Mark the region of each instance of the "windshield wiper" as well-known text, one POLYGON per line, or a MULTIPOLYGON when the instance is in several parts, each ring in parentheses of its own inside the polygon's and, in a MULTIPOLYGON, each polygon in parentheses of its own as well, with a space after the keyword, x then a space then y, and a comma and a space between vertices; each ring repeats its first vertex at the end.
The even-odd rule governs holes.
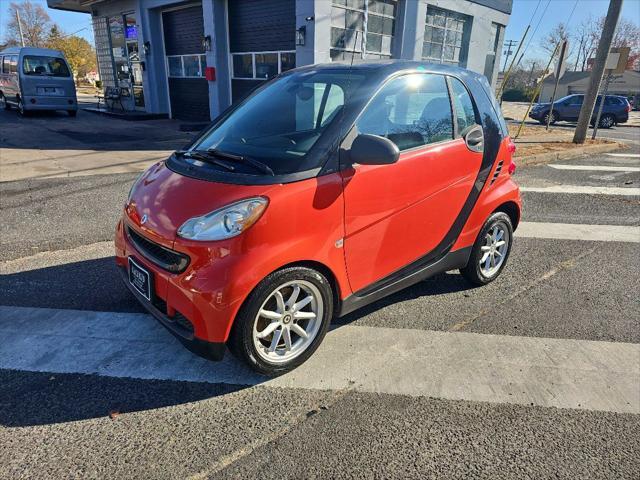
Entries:
POLYGON ((274 171, 267 165, 257 160, 247 157, 243 156, 220 151, 211 147, 207 152, 217 157, 224 159, 246 164, 251 166, 263 173, 275 176, 274 171))
POLYGON ((175 152, 177 154, 188 157, 197 159, 207 163, 214 164, 222 167, 230 171, 235 171, 235 167, 228 163, 214 158, 206 152, 194 150, 188 151, 180 150, 175 152))

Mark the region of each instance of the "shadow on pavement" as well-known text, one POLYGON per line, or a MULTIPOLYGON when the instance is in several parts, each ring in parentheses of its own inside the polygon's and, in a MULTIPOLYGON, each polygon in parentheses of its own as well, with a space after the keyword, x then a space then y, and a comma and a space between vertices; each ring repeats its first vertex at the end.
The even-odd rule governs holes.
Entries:
POLYGON ((247 387, 245 386, 196 382, 119 378, 80 374, 67 374, 4 370, 0 370, 0 424, 4 427, 18 427, 53 424, 76 421, 161 408, 198 401, 231 393, 247 387))
MULTIPOLYGON (((228 354, 223 362, 210 364, 210 368, 217 371, 212 378, 212 382, 198 381, 153 380, 71 373, 56 373, 38 372, 0 368, 0 425, 11 427, 53 424, 108 416, 110 412, 129 413, 189 403, 231 393, 268 380, 249 371, 228 354), (222 378, 229 378, 233 384, 217 383, 222 378)), ((108 257, 4 275, 0 279, 0 305, 119 312, 144 312, 122 283, 112 257, 108 257)), ((348 324, 389 305, 421 297, 461 291, 469 288, 460 275, 442 274, 420 283, 335 321, 335 329, 348 324)), ((176 342, 176 369, 181 365, 193 366, 192 373, 209 365, 186 350, 176 342)), ((101 366, 109 370, 109 362, 119 363, 116 347, 109 361, 101 360, 101 366)), ((142 371, 152 377, 156 367, 152 364, 145 365, 142 371)), ((42 355, 43 366, 47 364, 49 352, 37 352, 42 355)), ((158 342, 158 348, 172 348, 165 345, 158 342)), ((118 343, 117 336, 108 340, 118 343)), ((79 360, 83 354, 77 354, 79 360)))

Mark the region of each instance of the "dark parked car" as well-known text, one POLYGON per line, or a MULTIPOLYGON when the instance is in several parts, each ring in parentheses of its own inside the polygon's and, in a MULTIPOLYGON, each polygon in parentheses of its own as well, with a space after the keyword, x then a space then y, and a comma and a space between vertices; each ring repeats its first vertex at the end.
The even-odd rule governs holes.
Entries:
MULTIPOLYGON (((574 94, 559 99, 553 103, 553 109, 550 109, 551 103, 537 103, 530 112, 529 117, 539 121, 542 124, 546 124, 548 115, 551 114, 551 125, 558 121, 577 121, 580 113, 584 98, 583 94, 574 94)), ((628 121, 628 115, 631 107, 628 101, 625 97, 613 95, 607 95, 605 101, 599 123, 599 127, 604 128, 609 128, 620 123, 624 123, 628 121)), ((599 96, 592 117, 591 122, 592 126, 595 122, 601 97, 599 96)))

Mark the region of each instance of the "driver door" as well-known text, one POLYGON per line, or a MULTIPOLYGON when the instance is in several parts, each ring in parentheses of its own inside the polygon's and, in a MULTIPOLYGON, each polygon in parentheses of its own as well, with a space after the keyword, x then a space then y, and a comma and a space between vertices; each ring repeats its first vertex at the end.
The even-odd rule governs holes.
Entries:
MULTIPOLYGON (((470 151, 463 139, 455 132, 450 98, 445 77, 441 75, 421 73, 402 76, 391 80, 382 88, 365 109, 356 123, 357 134, 367 133, 386 137, 398 146, 400 153, 397 163, 389 165, 354 165, 342 170, 345 205, 345 257, 350 284, 354 292, 386 282, 388 276, 412 264, 434 250, 445 237, 470 193, 482 160, 482 153, 470 151)), ((469 123, 475 123, 475 111, 466 88, 458 81, 452 78, 455 101, 464 100, 471 117, 462 112, 457 114, 460 123, 464 118, 470 118, 469 123)))

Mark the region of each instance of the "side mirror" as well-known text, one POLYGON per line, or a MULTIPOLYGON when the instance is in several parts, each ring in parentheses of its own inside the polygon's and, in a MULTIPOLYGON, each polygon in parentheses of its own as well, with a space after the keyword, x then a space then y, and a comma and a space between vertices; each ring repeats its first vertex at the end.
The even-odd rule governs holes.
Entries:
POLYGON ((349 153, 350 162, 365 165, 386 165, 396 163, 399 157, 399 150, 397 146, 387 138, 370 134, 361 134, 356 137, 351 146, 349 153))
POLYGON ((483 152, 484 146, 484 136, 482 127, 479 125, 473 125, 464 129, 461 133, 461 135, 464 139, 468 149, 474 152, 478 152, 479 153, 483 152))

